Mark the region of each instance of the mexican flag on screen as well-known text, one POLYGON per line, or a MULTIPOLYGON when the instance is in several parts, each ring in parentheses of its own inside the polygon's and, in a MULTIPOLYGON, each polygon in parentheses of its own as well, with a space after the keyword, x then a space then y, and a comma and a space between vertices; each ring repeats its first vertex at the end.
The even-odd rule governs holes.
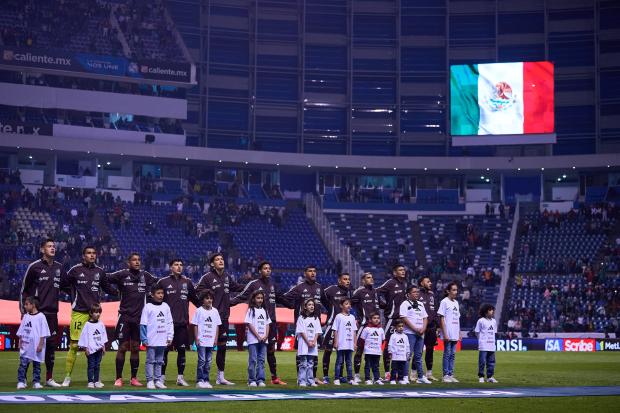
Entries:
POLYGON ((553 80, 554 72, 553 63, 549 62, 522 62, 451 66, 451 135, 496 135, 550 133, 554 133, 554 85, 553 80))

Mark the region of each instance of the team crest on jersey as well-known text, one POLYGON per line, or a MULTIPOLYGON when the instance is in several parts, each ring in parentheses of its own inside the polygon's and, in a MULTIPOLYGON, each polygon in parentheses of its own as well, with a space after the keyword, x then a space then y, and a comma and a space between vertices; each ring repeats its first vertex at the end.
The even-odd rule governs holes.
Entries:
POLYGON ((99 273, 97 273, 94 275, 94 279, 96 280, 99 280, 100 276, 99 273))
POLYGON ((273 294, 274 291, 274 286, 271 286, 270 289, 273 294))
POLYGON ((141 283, 145 283, 145 279, 144 275, 141 275, 140 280, 141 283))
POLYGON ((187 283, 183 283, 182 286, 182 290, 186 290, 187 288, 187 283))
POLYGON ((429 301, 432 306, 434 303, 434 296, 431 295, 429 298, 429 301))
POLYGON ((56 276, 60 276, 60 269, 56 269, 56 276))

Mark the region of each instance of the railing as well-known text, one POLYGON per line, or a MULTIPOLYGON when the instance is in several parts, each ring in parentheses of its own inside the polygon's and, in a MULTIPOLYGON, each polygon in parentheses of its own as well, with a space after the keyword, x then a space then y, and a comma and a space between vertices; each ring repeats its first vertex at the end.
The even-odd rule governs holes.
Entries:
POLYGON ((361 284, 362 269, 358 262, 351 256, 350 248, 342 244, 337 234, 323 213, 323 209, 313 194, 309 193, 304 196, 304 203, 306 210, 325 245, 326 245, 331 256, 336 262, 341 261, 343 272, 347 272, 351 277, 351 282, 354 289, 358 288, 361 284))
POLYGON ((519 228, 518 224, 520 216, 519 200, 518 199, 514 210, 513 223, 511 231, 509 244, 506 256, 504 258, 504 269, 500 287, 500 289, 495 307, 495 319, 500 323, 502 312, 508 281, 510 274, 510 258, 514 253, 514 248, 516 241, 517 232, 519 228))

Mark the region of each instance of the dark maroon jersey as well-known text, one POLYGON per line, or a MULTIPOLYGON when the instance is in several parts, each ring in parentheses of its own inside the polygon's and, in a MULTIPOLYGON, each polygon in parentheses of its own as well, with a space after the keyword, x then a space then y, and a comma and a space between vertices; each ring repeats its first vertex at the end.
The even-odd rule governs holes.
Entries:
POLYGON ((145 304, 146 304, 147 297, 150 293, 150 286, 160 281, 160 279, 143 270, 133 271, 135 270, 122 270, 107 275, 107 281, 111 284, 116 285, 120 293, 120 297, 119 314, 134 318, 140 318, 145 304))
POLYGON ((276 322, 276 303, 282 303, 282 294, 274 281, 268 280, 266 283, 260 278, 251 281, 246 285, 242 292, 233 299, 230 305, 234 306, 248 301, 254 291, 259 290, 263 292, 264 296, 264 303, 269 317, 272 322, 276 322))
POLYGON ((167 303, 170 308, 172 318, 175 326, 185 326, 189 325, 189 302, 191 301, 197 308, 202 305, 198 298, 191 280, 187 278, 180 277, 176 278, 172 275, 161 278, 159 281, 164 290, 164 297, 163 302, 167 303))
POLYGON ((392 278, 384 283, 383 285, 376 290, 379 296, 383 296, 386 302, 386 307, 384 313, 385 319, 395 319, 400 318, 399 309, 400 311, 400 305, 406 300, 406 283, 403 279, 402 283, 395 278, 392 278))
POLYGON ((115 288, 110 285, 107 279, 105 271, 101 268, 93 264, 80 263, 70 269, 67 275, 65 284, 63 286, 63 291, 67 291, 70 295, 72 310, 78 312, 89 312, 91 305, 95 303, 99 304, 101 301, 101 293, 102 291, 110 295, 117 296, 118 292, 115 288))
POLYGON ((288 292, 283 295, 283 305, 290 309, 294 309, 294 321, 296 323, 305 301, 310 298, 313 298, 315 302, 315 307, 314 316, 320 319, 321 315, 321 299, 322 287, 318 282, 310 283, 306 280, 300 284, 291 288, 288 292))
POLYGON ((379 312, 380 308, 380 303, 378 294, 373 286, 366 286, 364 285, 355 290, 352 296, 352 305, 356 313, 356 319, 358 326, 364 326, 370 322, 369 315, 373 312, 379 312))
POLYGON ((327 314, 327 318, 326 325, 330 326, 332 325, 337 314, 340 314, 342 311, 340 303, 340 299, 343 297, 350 297, 350 291, 344 288, 339 285, 333 285, 328 287, 323 290, 322 299, 322 305, 326 310, 327 314))
POLYGON ((58 314, 61 285, 66 282, 66 274, 61 263, 54 261, 51 266, 44 259, 40 259, 30 264, 23 279, 20 300, 20 310, 24 315, 25 311, 23 305, 26 298, 30 296, 37 296, 40 303, 38 310, 45 314, 58 314))
POLYGON ((214 269, 211 272, 204 274, 196 286, 196 293, 199 295, 204 289, 210 289, 214 294, 213 307, 218 310, 221 320, 228 320, 230 316, 230 292, 240 292, 244 289, 244 285, 236 283, 228 273, 224 272, 220 276, 214 269))

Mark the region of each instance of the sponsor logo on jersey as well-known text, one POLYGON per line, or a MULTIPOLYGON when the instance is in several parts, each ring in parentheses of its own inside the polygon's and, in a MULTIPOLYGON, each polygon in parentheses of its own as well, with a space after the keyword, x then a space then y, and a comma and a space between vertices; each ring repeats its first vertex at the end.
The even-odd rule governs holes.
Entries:
POLYGON ((212 322, 212 320, 210 316, 206 319, 206 322, 212 322))
POLYGON ((42 271, 41 269, 41 274, 43 274, 47 272, 43 269, 42 271))
POLYGON ((261 313, 258 318, 260 320, 264 320, 264 317, 261 313))
POLYGON ((168 285, 167 289, 168 288, 173 288, 172 285, 168 285))
POLYGON ((98 329, 94 331, 93 335, 97 335, 101 334, 98 329))
POLYGON ((131 276, 127 276, 126 280, 127 278, 127 280, 131 280, 131 276))
POLYGON ((378 337, 379 335, 377 331, 375 331, 370 335, 373 336, 378 337))
POLYGON ((157 316, 158 317, 164 317, 164 315, 162 311, 161 310, 157 316))
POLYGON ((29 321, 26 325, 26 327, 32 327, 31 321, 30 323, 29 321))
POLYGON ((86 276, 82 273, 78 276, 80 277, 84 277, 86 276))

